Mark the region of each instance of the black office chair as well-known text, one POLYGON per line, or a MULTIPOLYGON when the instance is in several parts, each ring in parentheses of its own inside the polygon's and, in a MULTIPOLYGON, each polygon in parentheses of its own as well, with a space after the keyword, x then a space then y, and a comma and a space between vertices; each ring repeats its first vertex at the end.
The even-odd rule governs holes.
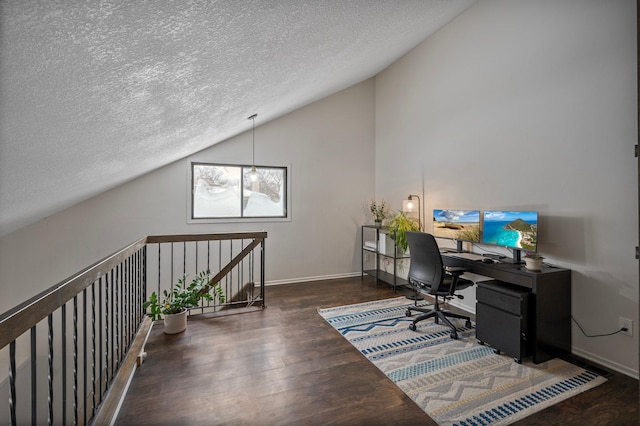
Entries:
POLYGON ((455 297, 463 298, 453 293, 458 290, 472 286, 473 282, 459 277, 465 272, 465 268, 445 268, 437 243, 431 234, 420 232, 406 232, 411 261, 408 277, 408 281, 414 289, 417 298, 419 291, 434 296, 435 303, 432 309, 417 306, 417 302, 406 310, 406 316, 412 316, 412 311, 418 311, 424 313, 414 319, 409 328, 414 331, 416 330, 416 323, 433 317, 436 324, 441 320, 451 328, 451 338, 458 339, 457 330, 448 317, 452 318, 465 319, 467 328, 471 326, 470 317, 458 314, 441 309, 439 299, 443 297, 443 301, 455 297))

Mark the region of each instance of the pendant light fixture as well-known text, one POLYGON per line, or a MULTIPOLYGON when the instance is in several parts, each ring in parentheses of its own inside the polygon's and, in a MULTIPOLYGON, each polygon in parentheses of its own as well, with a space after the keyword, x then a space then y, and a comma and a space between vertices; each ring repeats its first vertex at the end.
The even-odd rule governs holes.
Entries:
POLYGON ((256 182, 258 179, 258 175, 255 164, 255 119, 257 116, 257 114, 254 114, 247 118, 251 120, 252 120, 252 165, 251 170, 249 174, 249 178, 251 182, 256 182))

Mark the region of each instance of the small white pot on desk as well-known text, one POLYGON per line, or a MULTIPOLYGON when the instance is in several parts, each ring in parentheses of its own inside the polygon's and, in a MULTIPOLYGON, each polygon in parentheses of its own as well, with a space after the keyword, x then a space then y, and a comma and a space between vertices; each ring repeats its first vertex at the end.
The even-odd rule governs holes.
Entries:
POLYGON ((535 271, 540 271, 542 268, 543 257, 524 257, 525 264, 525 268, 528 270, 535 271))

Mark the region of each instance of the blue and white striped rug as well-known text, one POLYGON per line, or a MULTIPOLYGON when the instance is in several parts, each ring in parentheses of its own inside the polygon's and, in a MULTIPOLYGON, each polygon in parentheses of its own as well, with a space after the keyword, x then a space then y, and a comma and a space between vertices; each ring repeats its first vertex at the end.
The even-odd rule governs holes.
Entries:
POLYGON ((464 320, 454 321, 459 331, 459 340, 451 340, 448 329, 429 320, 420 322, 415 332, 408 329, 411 318, 405 316, 406 307, 414 303, 403 297, 318 310, 319 314, 420 406, 432 418, 440 425, 502 425, 509 424, 605 382, 605 378, 557 358, 537 365, 526 359, 519 365, 510 356, 494 354, 492 348, 478 344, 475 338, 475 329, 464 327, 464 320))

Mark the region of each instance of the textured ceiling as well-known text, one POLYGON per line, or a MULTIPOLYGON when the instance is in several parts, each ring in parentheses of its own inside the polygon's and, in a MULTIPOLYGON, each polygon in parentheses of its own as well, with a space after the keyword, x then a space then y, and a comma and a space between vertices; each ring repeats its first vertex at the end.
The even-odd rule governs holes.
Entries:
POLYGON ((258 113, 258 125, 373 76, 470 6, 476 0, 218 0, 100 0, 0 0, 0 237, 90 197, 249 129, 248 115, 258 113))

